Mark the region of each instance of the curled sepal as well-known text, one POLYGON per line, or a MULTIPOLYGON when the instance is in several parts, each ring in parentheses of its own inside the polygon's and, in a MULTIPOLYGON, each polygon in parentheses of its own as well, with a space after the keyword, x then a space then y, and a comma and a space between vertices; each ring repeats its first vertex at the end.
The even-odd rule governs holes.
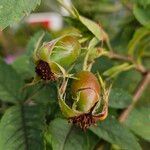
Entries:
POLYGON ((102 121, 105 120, 108 115, 108 103, 105 103, 103 106, 102 111, 101 112, 97 114, 93 114, 92 117, 93 115, 94 120, 98 121, 98 120, 102 121))
POLYGON ((45 43, 43 43, 43 44, 39 49, 35 49, 34 54, 34 58, 33 58, 35 62, 38 62, 39 60, 48 61, 52 52, 53 49, 55 45, 61 38, 56 38, 58 39, 55 39, 49 42, 45 43))
POLYGON ((57 63, 53 61, 50 61, 49 64, 53 73, 56 75, 58 76, 56 77, 66 77, 67 76, 67 72, 66 71, 62 66, 57 63))
MULTIPOLYGON (((109 96, 111 88, 112 85, 110 85, 107 89, 106 84, 103 80, 99 73, 98 74, 98 78, 102 88, 101 98, 101 102, 103 106, 102 108, 102 112, 100 112, 100 113, 95 115, 95 114, 92 115, 102 121, 103 120, 108 116, 108 106, 109 96)), ((96 109, 95 110, 96 112, 96 109)))
POLYGON ((80 112, 76 110, 71 109, 65 102, 63 99, 59 99, 59 105, 61 109, 63 115, 67 118, 73 117, 81 115, 81 112, 80 112))

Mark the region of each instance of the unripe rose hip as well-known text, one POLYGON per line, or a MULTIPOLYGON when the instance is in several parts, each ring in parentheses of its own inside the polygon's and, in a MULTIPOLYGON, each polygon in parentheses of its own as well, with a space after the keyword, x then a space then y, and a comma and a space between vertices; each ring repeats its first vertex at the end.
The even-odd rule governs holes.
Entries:
POLYGON ((62 71, 60 68, 67 69, 73 64, 79 55, 80 53, 80 44, 75 36, 67 35, 62 37, 61 37, 44 44, 44 45, 34 52, 34 61, 36 66, 35 71, 37 75, 38 76, 43 80, 48 80, 53 81, 57 79, 60 75, 62 71))
POLYGON ((59 41, 57 43, 53 50, 52 54, 50 56, 50 60, 54 61, 61 65, 62 67, 66 68, 68 67, 76 60, 80 53, 80 44, 77 39, 76 37, 72 36, 66 36, 59 41))
MULTIPOLYGON (((74 75, 75 78, 73 80, 71 84, 71 95, 73 102, 71 106, 67 105, 63 99, 63 95, 61 96, 62 98, 59 99, 59 104, 61 108, 62 112, 69 120, 69 122, 70 122, 78 126, 82 129, 85 130, 91 126, 91 125, 96 124, 97 121, 101 121, 105 119, 107 117, 108 113, 108 101, 109 91, 111 90, 106 90, 104 83, 101 78, 98 80, 94 74, 88 71, 82 71, 74 75), (101 111, 100 102, 103 101, 103 104, 102 109, 101 111)), ((67 102, 71 102, 69 98, 67 102)))
POLYGON ((100 85, 97 79, 94 74, 88 71, 83 71, 78 73, 74 76, 78 79, 72 82, 72 84, 71 88, 73 97, 76 98, 78 97, 77 106, 77 108, 76 109, 83 112, 89 112, 92 107, 93 107, 95 103, 99 101, 100 97, 99 95, 100 93, 100 85))

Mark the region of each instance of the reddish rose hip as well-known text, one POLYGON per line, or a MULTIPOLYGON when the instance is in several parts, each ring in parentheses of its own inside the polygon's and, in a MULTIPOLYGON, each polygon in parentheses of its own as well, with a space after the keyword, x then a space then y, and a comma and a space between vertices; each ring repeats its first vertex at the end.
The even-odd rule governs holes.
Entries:
POLYGON ((108 89, 105 88, 105 84, 99 75, 99 82, 98 80, 94 74, 88 71, 82 71, 76 74, 75 75, 75 79, 73 79, 71 86, 71 94, 73 101, 73 102, 72 106, 67 105, 67 104, 63 98, 63 95, 60 96, 59 103, 60 106, 63 114, 68 118, 69 122, 78 126, 85 131, 85 130, 91 126, 91 125, 96 124, 97 121, 101 121, 105 119, 107 117, 108 113, 108 98, 110 90, 110 88, 108 89), (103 105, 104 106, 100 107, 100 102, 103 101, 103 105))
POLYGON ((99 101, 100 97, 99 95, 100 93, 100 85, 97 79, 94 74, 88 71, 83 71, 81 72, 76 74, 75 76, 77 79, 72 82, 72 86, 71 87, 73 98, 76 99, 77 103, 76 102, 77 107, 76 109, 80 111, 87 112, 89 112, 92 107, 93 107, 95 103, 99 101))

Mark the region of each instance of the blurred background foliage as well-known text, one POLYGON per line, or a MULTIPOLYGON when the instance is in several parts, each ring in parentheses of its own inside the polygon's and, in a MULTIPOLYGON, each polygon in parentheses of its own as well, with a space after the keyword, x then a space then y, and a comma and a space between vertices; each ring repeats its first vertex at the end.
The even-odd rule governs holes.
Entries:
MULTIPOLYGON (((149 71, 150 67, 150 0, 72 0, 73 4, 80 14, 95 21, 97 23, 108 33, 113 50, 119 54, 128 55, 132 55, 139 64, 143 64, 149 71)), ((56 101, 55 85, 50 86, 46 86, 35 95, 32 97, 36 102, 44 107, 44 111, 46 114, 46 119, 49 129, 44 133, 47 149, 59 150, 60 145, 69 150, 73 149, 73 145, 77 149, 81 150, 106 149, 104 150, 110 149, 114 150, 121 149, 117 145, 120 141, 119 136, 123 138, 121 134, 117 133, 118 126, 113 119, 108 120, 110 126, 114 125, 114 131, 109 138, 109 129, 107 129, 107 121, 102 124, 99 132, 95 134, 89 130, 86 135, 78 129, 74 127, 70 127, 64 119, 59 119, 63 117, 60 112, 59 107, 56 101), (64 146, 63 140, 57 141, 60 136, 64 137, 69 136, 68 137, 64 146), (99 133, 104 127, 104 137, 99 133), (59 133, 55 133, 58 129, 59 133), (80 147, 84 144, 84 148, 80 147), (65 134, 69 132, 69 135, 65 134), (68 144, 69 142, 74 144, 68 144)), ((33 26, 22 21, 14 26, 8 27, 3 31, 0 32, 0 56, 7 60, 10 55, 13 61, 11 65, 21 77, 24 81, 30 81, 34 75, 34 66, 31 60, 31 53, 36 43, 40 36, 42 31, 46 31, 43 41, 48 41, 65 33, 75 31, 80 32, 90 38, 91 33, 79 22, 68 16, 64 16, 64 20, 62 29, 58 31, 53 31, 42 26, 41 25, 33 26)), ((130 104, 132 100, 132 96, 142 76, 137 70, 129 70, 121 73, 113 79, 113 89, 110 95, 110 116, 117 118, 122 110, 130 104)), ((149 145, 150 137, 150 100, 150 85, 145 91, 126 121, 125 125, 129 130, 135 134, 143 150, 149 150, 150 144, 149 145)), ((92 69, 94 73, 99 72, 102 74, 113 66, 120 64, 120 61, 112 60, 104 56, 97 59, 92 69)), ((55 12, 61 14, 62 9, 56 0, 42 0, 41 5, 34 10, 35 13, 42 12, 55 12)), ((13 104, 9 102, 1 100, 0 103, 0 117, 2 117, 4 113, 13 104)), ((36 91, 38 87, 33 87, 26 92, 30 95, 31 91, 36 91)), ((129 148, 133 150, 140 147, 135 143, 129 148)), ((131 144, 129 139, 122 144, 131 144)), ((80 65, 79 63, 75 68, 79 69, 80 65)), ((133 138, 132 135, 126 137, 133 138)), ((103 77, 107 80, 106 76, 103 77)))

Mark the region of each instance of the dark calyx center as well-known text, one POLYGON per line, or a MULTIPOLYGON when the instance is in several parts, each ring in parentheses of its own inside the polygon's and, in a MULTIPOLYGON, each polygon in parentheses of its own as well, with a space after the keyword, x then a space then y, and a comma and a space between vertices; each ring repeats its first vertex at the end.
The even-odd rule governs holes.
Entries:
POLYGON ((96 125, 96 123, 98 119, 98 118, 93 117, 91 113, 86 113, 88 114, 84 114, 77 116, 69 118, 69 122, 70 122, 78 126, 83 130, 86 131, 86 129, 87 129, 92 125, 96 125))
POLYGON ((35 69, 35 73, 36 71, 37 75, 41 77, 41 79, 46 80, 55 81, 56 79, 55 75, 53 74, 55 73, 52 73, 51 69, 48 63, 42 60, 40 60, 37 65, 35 69))
POLYGON ((96 125, 96 123, 99 119, 100 116, 99 115, 97 116, 93 115, 92 113, 98 102, 96 102, 92 108, 91 107, 90 112, 82 114, 81 115, 69 118, 69 122, 70 122, 76 125, 77 126, 79 126, 82 130, 86 131, 91 125, 96 125))

